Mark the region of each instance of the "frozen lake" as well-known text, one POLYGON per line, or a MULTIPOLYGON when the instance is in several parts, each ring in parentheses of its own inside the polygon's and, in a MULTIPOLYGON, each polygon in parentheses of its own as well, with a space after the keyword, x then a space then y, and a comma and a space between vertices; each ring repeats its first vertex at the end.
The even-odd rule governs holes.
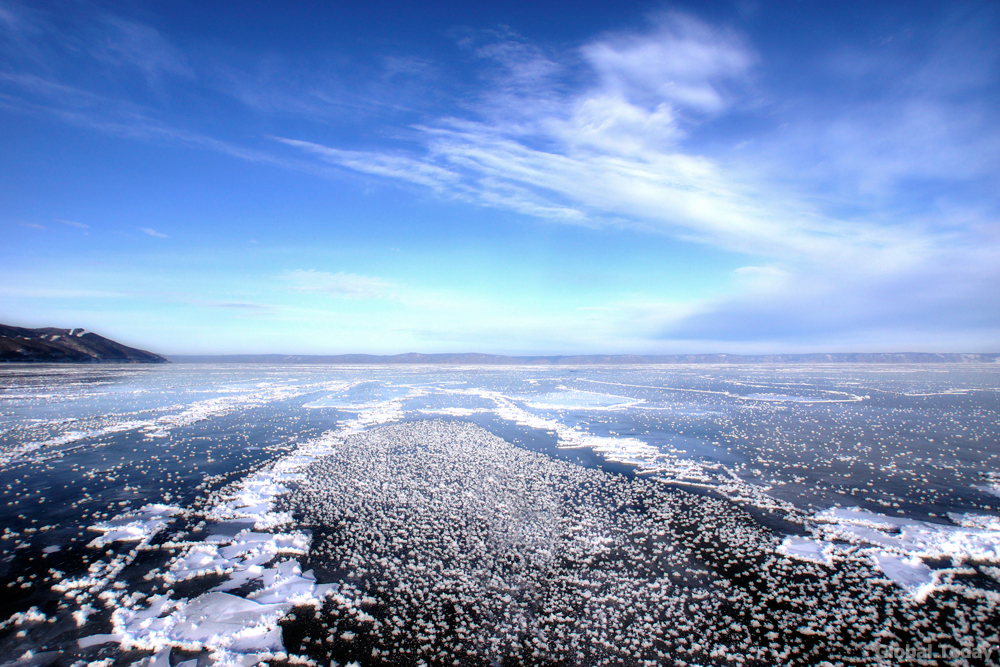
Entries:
POLYGON ((1000 593, 1000 366, 890 366, 400 367, 174 365, 166 366, 13 366, 0 369, 0 491, 4 505, 0 575, 0 664, 147 663, 168 667, 190 659, 223 663, 496 664, 817 664, 823 660, 870 664, 917 644, 978 664, 997 664, 1000 593))

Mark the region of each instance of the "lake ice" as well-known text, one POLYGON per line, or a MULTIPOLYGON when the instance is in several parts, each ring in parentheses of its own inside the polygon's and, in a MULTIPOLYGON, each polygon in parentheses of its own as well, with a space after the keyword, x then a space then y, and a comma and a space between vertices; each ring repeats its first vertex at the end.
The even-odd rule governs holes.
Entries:
POLYGON ((0 625, 0 662, 37 665, 107 660, 167 665, 195 659, 223 664, 289 663, 430 664, 816 664, 822 660, 877 664, 878 648, 930 641, 941 647, 996 646, 1000 599, 1000 369, 993 366, 502 367, 170 366, 23 366, 0 369, 0 491, 3 495, 0 625))

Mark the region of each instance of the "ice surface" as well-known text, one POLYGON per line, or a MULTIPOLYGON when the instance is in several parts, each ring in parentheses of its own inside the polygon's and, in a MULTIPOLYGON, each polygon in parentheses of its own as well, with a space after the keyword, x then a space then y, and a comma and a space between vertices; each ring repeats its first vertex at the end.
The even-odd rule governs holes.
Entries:
POLYGON ((428 409, 419 409, 420 414, 435 415, 443 415, 459 417, 489 412, 490 411, 482 408, 473 408, 451 407, 450 408, 428 409))
POLYGON ((1000 497, 1000 473, 990 472, 981 475, 987 479, 987 484, 977 485, 973 485, 975 488, 995 496, 1000 497))
POLYGON ((604 409, 612 407, 618 408, 637 405, 643 403, 643 400, 595 392, 561 388, 561 391, 534 395, 516 397, 531 407, 539 409, 552 410, 575 410, 604 409))
POLYGON ((172 563, 169 569, 172 581, 182 581, 211 573, 221 574, 230 564, 229 560, 220 556, 216 545, 206 544, 191 547, 184 555, 172 563))
MULTIPOLYGON (((981 578, 950 576, 937 559, 971 562, 985 576, 997 578, 999 521, 991 501, 969 487, 1000 496, 1000 476, 979 471, 997 469, 992 460, 974 460, 964 442, 982 442, 997 432, 992 413, 973 400, 978 390, 882 391, 880 401, 898 404, 887 413, 865 407, 867 387, 850 371, 830 382, 813 382, 813 371, 749 372, 739 381, 722 378, 728 370, 506 369, 486 372, 448 369, 269 369, 263 372, 214 368, 196 373, 198 382, 161 392, 160 385, 125 387, 120 398, 108 398, 120 388, 102 386, 100 378, 0 390, 5 410, 0 416, 1 462, 43 460, 36 450, 54 447, 51 454, 92 453, 95 444, 128 451, 135 443, 164 453, 204 451, 202 429, 179 430, 204 419, 227 418, 205 426, 204 433, 226 433, 210 445, 216 466, 204 475, 207 489, 238 469, 217 464, 234 447, 261 452, 203 506, 147 505, 108 519, 121 499, 141 504, 167 495, 144 495, 152 477, 129 479, 123 469, 87 474, 85 497, 71 497, 72 507, 99 517, 81 525, 98 534, 90 543, 91 561, 78 570, 52 578, 52 590, 63 594, 70 609, 89 647, 103 640, 161 648, 148 662, 168 667, 171 647, 205 646, 217 657, 228 651, 247 664, 274 650, 276 621, 298 600, 313 605, 334 592, 301 567, 312 536, 295 526, 292 515, 277 511, 279 497, 301 484, 306 467, 339 449, 347 436, 388 422, 437 415, 460 418, 485 414, 552 434, 560 448, 592 448, 610 461, 634 464, 639 475, 716 492, 734 501, 768 509, 805 526, 810 535, 776 540, 766 548, 799 562, 777 559, 785 567, 839 567, 849 560, 878 580, 892 579, 913 599, 944 587, 983 595, 981 578), (957 506, 950 526, 848 507, 813 514, 807 506, 827 507, 851 495, 873 507, 897 500, 903 509, 924 504, 939 515, 957 506), (925 416, 918 405, 931 405, 936 395, 972 407, 978 419, 962 421, 961 409, 950 426, 925 416), (879 489, 879 466, 890 459, 915 482, 908 488, 879 489), (254 632, 239 638, 222 626, 244 613, 260 620, 254 632), (158 565, 146 572, 158 596, 144 597, 134 585, 151 559, 158 565), (239 425, 244 416, 281 426, 255 441, 260 431, 239 425), (93 621, 108 618, 98 610, 118 613, 112 635, 93 621), (327 427, 340 420, 329 433, 300 443, 301 432, 327 427), (951 507, 940 476, 959 493, 970 494, 951 507), (899 429, 901 413, 922 422, 909 431, 899 429), (300 411, 303 401, 308 408, 336 407, 338 414, 300 411), (939 466, 938 451, 945 451, 956 467, 939 466), (38 409, 18 407, 16 424, 8 407, 32 404, 38 409), (829 468, 834 473, 817 485, 818 472, 829 468), (222 624, 206 639, 206 623, 222 624), (951 440, 942 443, 938 432, 950 429, 951 440), (939 441, 931 446, 918 441, 931 435, 939 441), (153 538, 173 530, 168 542, 153 538), (862 405, 810 405, 836 402, 862 405), (331 376, 352 378, 330 383, 331 376)), ((3 546, 11 554, 20 543, 60 561, 75 548, 61 532, 46 533, 44 517, 30 514, 37 499, 9 478, 8 511, 12 531, 3 546), (14 525, 19 512, 39 521, 29 529, 14 525)), ((183 497, 200 481, 192 468, 184 468, 183 497)), ((175 492, 172 478, 148 490, 175 492)), ((598 554, 600 542, 588 544, 598 554)))
MULTIPOLYGON (((83 419, 61 417, 57 419, 37 420, 29 426, 22 425, 26 433, 47 433, 45 437, 38 439, 25 438, 16 447, 0 450, 0 466, 5 466, 38 450, 64 447, 74 443, 132 431, 137 431, 152 439, 166 438, 173 431, 209 419, 216 418, 236 412, 291 399, 309 392, 309 387, 280 383, 259 383, 252 387, 233 389, 225 395, 193 402, 153 408, 150 412, 167 412, 157 417, 136 418, 137 413, 109 414, 83 419)), ((62 396, 63 400, 73 397, 62 396)))
POLYGON ((156 612, 170 610, 169 614, 161 617, 146 613, 128 614, 126 610, 117 610, 112 620, 121 628, 121 642, 124 646, 156 651, 171 646, 193 648, 205 646, 242 652, 281 650, 281 634, 276 621, 288 606, 278 603, 264 604, 222 592, 209 592, 190 601, 182 601, 168 605, 163 598, 156 599, 149 610, 156 612))
POLYGON ((281 632, 276 623, 277 615, 284 609, 280 603, 264 604, 222 592, 211 592, 198 597, 188 603, 176 617, 172 626, 164 632, 173 640, 179 643, 191 641, 203 644, 210 641, 213 646, 233 649, 240 652, 270 650, 281 650, 281 632))
POLYGON ((206 647, 216 651, 241 653, 282 650, 281 631, 276 622, 293 606, 307 604, 318 605, 326 595, 336 590, 336 584, 318 585, 312 572, 302 572, 298 562, 291 560, 280 561, 273 567, 264 567, 279 554, 292 552, 301 553, 309 541, 302 533, 277 535, 247 532, 241 534, 229 545, 204 544, 191 546, 171 564, 170 571, 163 576, 165 582, 172 583, 214 572, 229 575, 229 580, 209 592, 189 600, 172 598, 169 594, 150 598, 145 606, 117 608, 111 617, 118 639, 123 646, 154 650, 172 646, 185 648, 206 647), (245 598, 227 592, 249 583, 256 583, 260 586, 245 598))
POLYGON ((470 389, 466 392, 494 401, 496 416, 529 427, 554 432, 558 439, 558 446, 564 448, 589 448, 604 455, 607 460, 637 466, 640 471, 675 483, 713 489, 736 502, 750 502, 762 508, 795 511, 795 506, 768 496, 765 489, 744 481, 723 466, 680 457, 664 451, 637 438, 597 436, 578 426, 569 426, 555 418, 534 414, 517 405, 512 398, 498 392, 470 389))
MULTIPOLYGON (((207 519, 223 522, 203 542, 190 544, 172 559, 166 572, 159 575, 166 585, 211 574, 227 576, 227 580, 212 590, 190 600, 172 598, 169 594, 150 598, 145 605, 115 609, 111 620, 123 646, 157 651, 172 646, 185 648, 204 647, 212 650, 217 662, 239 662, 235 655, 282 650, 281 631, 277 621, 295 605, 320 605, 325 596, 338 590, 335 584, 318 585, 312 571, 303 573, 297 561, 285 559, 268 566, 280 556, 307 554, 311 538, 303 531, 282 532, 256 532, 243 527, 252 525, 257 531, 272 530, 291 521, 289 514, 273 511, 276 498, 288 491, 287 483, 299 478, 302 470, 318 458, 334 452, 340 440, 333 432, 299 446, 295 451, 237 483, 219 496, 217 503, 206 512, 207 519), (257 587, 244 598, 229 592, 250 584, 257 587)), ((157 506, 139 517, 171 509, 157 506)))
POLYGON ((991 531, 1000 532, 1000 517, 992 515, 988 515, 972 513, 949 513, 948 517, 959 526, 966 528, 972 528, 991 531))
POLYGON ((150 422, 139 420, 123 420, 100 427, 76 430, 66 430, 60 435, 42 440, 25 442, 16 448, 0 452, 0 466, 7 466, 13 461, 22 458, 28 454, 37 450, 63 446, 88 439, 94 439, 109 435, 135 430, 146 426, 150 422))
POLYGON ((151 656, 145 658, 138 663, 137 667, 171 667, 170 660, 171 649, 168 647, 158 651, 151 656))
POLYGON ((745 400, 780 402, 811 403, 828 402, 840 402, 845 399, 838 400, 826 398, 810 396, 801 396, 781 394, 762 394, 759 393, 746 395, 741 397, 745 400))

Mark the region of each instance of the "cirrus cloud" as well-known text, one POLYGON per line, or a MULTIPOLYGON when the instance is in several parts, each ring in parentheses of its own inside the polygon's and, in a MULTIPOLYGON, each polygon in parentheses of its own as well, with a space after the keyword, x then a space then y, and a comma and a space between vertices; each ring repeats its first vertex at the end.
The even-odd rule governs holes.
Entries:
POLYGON ((383 299, 392 297, 395 286, 392 282, 380 278, 342 272, 333 273, 321 271, 296 269, 283 272, 279 278, 295 291, 330 295, 344 298, 363 299, 383 299))

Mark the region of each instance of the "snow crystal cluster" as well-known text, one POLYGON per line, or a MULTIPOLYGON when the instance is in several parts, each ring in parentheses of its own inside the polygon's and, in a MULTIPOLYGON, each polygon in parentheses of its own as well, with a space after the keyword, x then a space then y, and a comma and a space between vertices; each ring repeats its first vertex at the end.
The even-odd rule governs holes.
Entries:
POLYGON ((921 606, 883 578, 865 560, 845 559, 804 538, 779 548, 779 540, 729 501, 694 494, 654 480, 628 478, 574 465, 514 446, 471 424, 425 421, 386 426, 347 437, 336 452, 314 463, 284 502, 314 533, 310 564, 324 581, 338 580, 349 598, 327 599, 322 611, 300 624, 298 651, 318 660, 356 660, 362 664, 608 664, 857 664, 873 658, 877 649, 931 639, 959 647, 971 637, 997 641, 998 596, 951 591, 921 606))

